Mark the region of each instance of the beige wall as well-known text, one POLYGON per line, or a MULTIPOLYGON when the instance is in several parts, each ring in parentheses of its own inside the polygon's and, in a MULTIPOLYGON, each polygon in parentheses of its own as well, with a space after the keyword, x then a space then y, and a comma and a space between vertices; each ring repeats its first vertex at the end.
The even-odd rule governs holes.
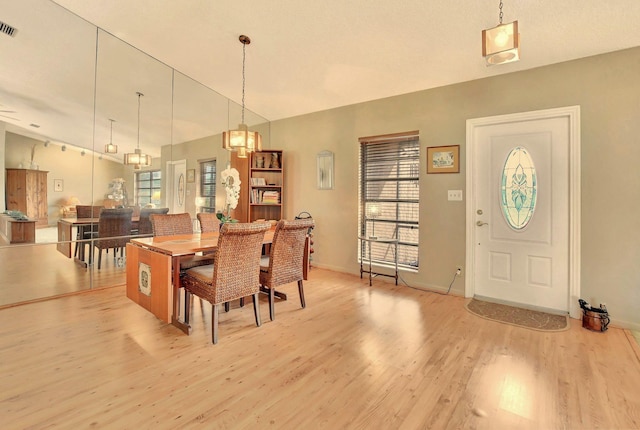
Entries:
MULTIPOLYGON (((61 146, 54 144, 45 147, 44 142, 27 137, 8 132, 6 136, 5 159, 5 167, 12 168, 24 167, 28 168, 30 162, 32 146, 36 145, 34 160, 38 165, 39 170, 48 171, 47 180, 47 192, 49 212, 49 224, 54 226, 61 215, 60 208, 71 196, 77 197, 83 204, 95 204, 102 205, 105 193, 107 193, 109 184, 113 178, 124 177, 124 165, 107 159, 100 160, 88 152, 83 157, 79 151, 68 146, 65 152, 61 151, 61 146), (63 191, 57 193, 54 189, 54 179, 63 179, 63 191)), ((133 197, 133 183, 128 181, 126 185, 129 196, 133 197)))
MULTIPOLYGON (((315 265, 358 274, 357 254, 358 172, 358 137, 414 130, 419 130, 423 150, 420 186, 420 267, 418 273, 402 272, 402 277, 409 285, 446 290, 458 265, 463 265, 465 260, 465 202, 447 202, 447 189, 465 189, 465 127, 467 119, 574 105, 581 106, 582 180, 582 244, 581 297, 594 304, 606 303, 615 323, 640 329, 640 230, 637 219, 640 209, 640 175, 637 167, 640 156, 640 48, 627 50, 521 72, 513 73, 276 121, 271 124, 272 147, 285 150, 287 219, 304 210, 310 212, 316 220, 314 261, 315 265), (461 145, 461 174, 425 175, 424 147, 454 144, 461 145), (335 189, 330 191, 316 190, 316 153, 329 149, 335 153, 335 189)), ((455 294, 464 294, 464 279, 458 278, 452 287, 455 294)))

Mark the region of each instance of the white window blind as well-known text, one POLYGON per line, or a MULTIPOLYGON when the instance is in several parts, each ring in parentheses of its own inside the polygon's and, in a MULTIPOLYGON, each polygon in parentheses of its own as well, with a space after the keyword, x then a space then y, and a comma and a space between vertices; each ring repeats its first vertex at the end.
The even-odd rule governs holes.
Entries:
MULTIPOLYGON (((420 150, 418 136, 418 131, 391 135, 365 138, 360 138, 360 208, 359 221, 360 235, 368 237, 391 238, 398 240, 397 255, 399 267, 416 269, 418 266, 419 206, 419 172, 420 150)), ((383 265, 393 265, 395 260, 395 245, 373 242, 371 248, 371 259, 374 264, 383 265)), ((362 242, 358 253, 361 259, 369 261, 369 248, 362 242)))

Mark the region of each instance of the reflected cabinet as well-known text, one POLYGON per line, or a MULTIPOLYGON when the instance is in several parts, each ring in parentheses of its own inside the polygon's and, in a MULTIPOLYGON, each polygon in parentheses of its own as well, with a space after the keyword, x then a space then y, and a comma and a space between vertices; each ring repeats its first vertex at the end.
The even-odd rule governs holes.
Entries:
POLYGON ((280 220, 283 216, 284 172, 283 150, 264 150, 260 152, 253 152, 246 158, 237 157, 237 153, 232 153, 231 165, 239 171, 241 182, 240 200, 234 212, 233 217, 241 222, 252 222, 258 220, 280 220))
POLYGON ((47 181, 47 172, 38 170, 8 168, 6 178, 6 201, 8 210, 13 210, 22 212, 31 220, 35 221, 36 226, 48 226, 48 220, 47 181))

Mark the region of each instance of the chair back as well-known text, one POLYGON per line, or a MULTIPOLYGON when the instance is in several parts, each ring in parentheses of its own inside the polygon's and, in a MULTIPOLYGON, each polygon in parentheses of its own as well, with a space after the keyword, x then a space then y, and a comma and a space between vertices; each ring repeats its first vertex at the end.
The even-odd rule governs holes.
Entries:
POLYGON ((129 208, 103 208, 100 212, 98 227, 98 240, 95 245, 100 248, 105 248, 124 247, 130 238, 132 225, 132 217, 133 209, 129 208))
POLYGON ((202 233, 217 232, 220 230, 220 221, 215 213, 208 213, 202 212, 197 214, 197 218, 199 222, 202 233))
POLYGON ((257 293, 259 289, 259 276, 261 251, 265 233, 270 227, 270 223, 225 223, 220 230, 217 251, 214 256, 213 283, 212 281, 214 303, 223 303, 257 293))
POLYGON ((169 212, 169 208, 141 208, 140 211, 138 227, 138 234, 143 235, 152 235, 153 231, 152 225, 149 217, 153 214, 166 214, 169 212))
POLYGON ((82 205, 76 205, 76 214, 77 218, 98 218, 100 214, 100 210, 104 208, 102 206, 82 205))
POLYGON ((153 236, 165 236, 189 234, 193 234, 193 222, 189 213, 171 214, 157 214, 155 213, 150 215, 150 220, 152 227, 153 236))
POLYGON ((303 266, 306 238, 310 228, 314 228, 314 221, 311 217, 306 219, 286 220, 281 220, 277 223, 269 257, 269 272, 268 287, 280 285, 304 279, 303 278, 303 266))

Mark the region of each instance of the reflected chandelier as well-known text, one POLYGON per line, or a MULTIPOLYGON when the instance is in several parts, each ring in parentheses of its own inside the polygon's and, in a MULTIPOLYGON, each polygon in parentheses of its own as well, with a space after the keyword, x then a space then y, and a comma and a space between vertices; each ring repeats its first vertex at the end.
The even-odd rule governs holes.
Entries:
POLYGON ((247 153, 262 150, 262 142, 260 134, 257 132, 249 131, 245 121, 245 52, 246 46, 252 42, 247 35, 240 35, 239 40, 243 45, 242 80, 242 105, 241 124, 239 124, 238 129, 230 130, 223 132, 223 148, 238 153, 238 157, 243 158, 247 158, 247 153))
POLYGON ((124 165, 134 165, 134 169, 138 170, 142 167, 151 166, 151 156, 141 152, 140 147, 140 99, 144 94, 137 92, 138 98, 138 118, 137 141, 137 147, 133 153, 126 153, 124 156, 124 165))
POLYGON ((114 154, 116 154, 118 150, 118 146, 113 144, 112 140, 113 132, 113 122, 116 120, 110 119, 108 120, 111 122, 110 129, 110 140, 109 144, 105 145, 105 153, 114 154))
POLYGON ((482 31, 482 54, 485 58, 488 66, 518 61, 519 59, 519 41, 518 24, 517 20, 507 24, 503 24, 503 2, 501 0, 499 4, 499 25, 493 28, 487 29, 482 31))

